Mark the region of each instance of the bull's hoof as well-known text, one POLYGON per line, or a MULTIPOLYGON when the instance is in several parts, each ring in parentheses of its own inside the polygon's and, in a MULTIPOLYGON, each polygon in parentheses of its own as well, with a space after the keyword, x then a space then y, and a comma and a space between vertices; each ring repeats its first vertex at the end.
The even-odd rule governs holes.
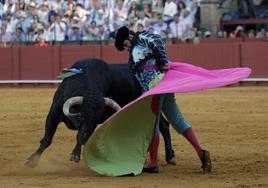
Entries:
POLYGON ((167 161, 167 164, 172 165, 176 165, 176 156, 174 155, 171 159, 167 161))
POLYGON ((80 160, 80 156, 78 155, 76 155, 72 153, 73 154, 70 154, 69 160, 72 161, 76 162, 77 164, 80 160))
POLYGON ((36 167, 38 162, 41 155, 35 154, 36 153, 32 154, 29 158, 28 157, 24 163, 25 165, 32 168, 36 167))

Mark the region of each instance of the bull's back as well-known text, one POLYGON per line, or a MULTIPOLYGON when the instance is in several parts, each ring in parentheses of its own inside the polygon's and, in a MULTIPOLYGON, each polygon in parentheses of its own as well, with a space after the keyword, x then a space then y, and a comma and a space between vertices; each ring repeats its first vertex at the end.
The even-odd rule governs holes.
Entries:
POLYGON ((75 68, 82 69, 86 76, 93 77, 97 78, 98 79, 101 77, 105 77, 105 75, 108 70, 108 66, 103 60, 99 59, 83 59, 78 61, 70 67, 75 68))
POLYGON ((128 64, 107 64, 103 61, 99 59, 84 59, 76 62, 71 68, 75 68, 82 69, 84 73, 75 75, 64 79, 58 89, 60 91, 56 93, 62 96, 56 96, 59 100, 63 102, 69 98, 75 96, 83 96, 87 93, 100 93, 104 96, 111 97, 116 101, 122 106, 132 101, 141 95, 141 90, 140 85, 136 79, 131 72, 129 68, 128 64))
POLYGON ((75 96, 82 96, 100 93, 105 93, 107 89, 107 81, 107 73, 109 69, 106 63, 103 61, 99 59, 84 59, 78 61, 70 67, 80 69, 82 69, 83 73, 81 74, 77 74, 67 78, 65 78, 58 88, 56 93, 55 96, 56 98, 63 102, 69 98, 75 96))

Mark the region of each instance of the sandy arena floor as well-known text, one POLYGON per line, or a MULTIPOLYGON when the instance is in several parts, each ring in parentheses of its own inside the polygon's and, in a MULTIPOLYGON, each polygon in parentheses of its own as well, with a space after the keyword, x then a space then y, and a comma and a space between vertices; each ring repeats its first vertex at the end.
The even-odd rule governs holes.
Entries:
POLYGON ((212 174, 202 174, 199 161, 192 147, 181 135, 177 135, 171 128, 173 144, 176 152, 178 165, 174 166, 166 165, 162 141, 159 156, 160 174, 142 174, 135 177, 107 177, 99 175, 87 168, 82 161, 78 164, 69 161, 68 157, 75 144, 76 131, 68 130, 62 123, 57 131, 51 146, 42 156, 37 167, 33 169, 24 166, 23 162, 31 153, 35 151, 44 132, 44 122, 54 94, 55 88, 0 88, 0 188, 33 187, 57 187, 62 188, 71 187, 79 188, 83 187, 92 188, 96 187, 101 188, 144 188, 181 187, 185 188, 229 187, 245 188, 252 187, 268 187, 268 86, 241 86, 239 87, 229 87, 186 94, 177 94, 177 100, 185 116, 192 125, 200 139, 202 146, 210 151, 214 167, 212 174))

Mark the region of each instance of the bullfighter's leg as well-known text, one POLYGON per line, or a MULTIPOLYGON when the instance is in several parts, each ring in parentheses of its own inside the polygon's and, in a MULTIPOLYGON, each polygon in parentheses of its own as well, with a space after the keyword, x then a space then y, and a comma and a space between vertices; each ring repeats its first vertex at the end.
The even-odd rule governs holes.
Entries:
POLYGON ((177 104, 176 103, 174 94, 165 94, 162 99, 163 103, 162 110, 164 114, 173 127, 178 133, 183 135, 192 145, 196 151, 201 161, 203 170, 205 172, 211 172, 212 168, 212 166, 209 152, 207 150, 203 150, 201 145, 197 137, 190 124, 184 119, 182 114, 177 104))
POLYGON ((162 136, 163 136, 165 147, 166 161, 168 164, 175 165, 176 163, 176 158, 175 153, 172 147, 171 138, 169 128, 169 124, 168 122, 161 113, 160 115, 159 126, 160 131, 162 136))
POLYGON ((58 113, 52 110, 51 109, 47 117, 46 122, 45 128, 45 132, 44 136, 40 142, 40 146, 39 147, 30 157, 26 159, 25 164, 27 166, 32 168, 36 166, 39 160, 39 159, 46 148, 50 146, 51 143, 56 130, 58 125, 60 122, 60 118, 58 113))
POLYGON ((156 96, 153 96, 151 104, 151 109, 154 114, 156 118, 155 117, 154 131, 151 142, 148 149, 149 151, 150 157, 149 157, 150 159, 147 164, 144 165, 143 172, 156 173, 160 172, 159 171, 157 159, 158 157, 159 136, 159 115, 158 104, 159 100, 159 96, 158 95, 154 95, 156 96))

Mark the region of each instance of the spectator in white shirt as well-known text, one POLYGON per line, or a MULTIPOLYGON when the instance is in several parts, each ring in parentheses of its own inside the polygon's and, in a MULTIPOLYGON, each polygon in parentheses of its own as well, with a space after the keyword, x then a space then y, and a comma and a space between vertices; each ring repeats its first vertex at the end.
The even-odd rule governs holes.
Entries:
POLYGON ((30 26, 30 23, 28 19, 27 18, 27 14, 23 11, 21 11, 18 15, 19 21, 18 19, 18 24, 19 22, 22 26, 24 32, 28 32, 27 31, 30 26))
POLYGON ((27 33, 26 40, 28 42, 35 42, 36 38, 36 36, 34 28, 30 27, 32 28, 29 28, 27 33))
POLYGON ((30 2, 27 8, 27 15, 28 19, 30 17, 33 19, 34 16, 37 15, 36 6, 35 2, 31 1, 33 2, 30 2))
POLYGON ((123 5, 123 0, 118 0, 118 4, 117 2, 114 12, 114 16, 119 20, 123 22, 125 22, 127 19, 128 13, 128 9, 127 9, 123 6, 124 4, 123 5))
POLYGON ((45 23, 44 24, 43 30, 44 28, 43 36, 45 37, 46 41, 50 41, 50 36, 51 34, 49 28, 50 30, 50 26, 49 22, 45 23))
POLYGON ((1 27, 0 28, 1 34, 0 32, 1 37, 0 35, 0 41, 3 42, 4 42, 4 46, 7 44, 5 43, 11 40, 11 33, 8 33, 7 30, 7 24, 8 24, 7 20, 3 20, 2 23, 1 27))
POLYGON ((12 34, 11 39, 12 42, 26 42, 26 35, 24 33, 20 24, 18 24, 16 28, 15 33, 12 34))
MULTIPOLYGON (((42 0, 34 0, 36 4, 36 8, 39 8, 44 1, 42 0)), ((60 1, 62 0, 58 0, 60 1)))
POLYGON ((180 17, 179 18, 180 21, 185 31, 187 29, 191 29, 193 28, 193 24, 194 20, 193 20, 194 18, 192 17, 190 13, 190 9, 188 8, 186 8, 182 13, 180 17))
POLYGON ((160 35, 163 31, 166 32, 167 28, 167 24, 166 24, 161 16, 159 16, 157 23, 153 25, 153 26, 155 33, 160 35))
POLYGON ((14 0, 6 0, 6 1, 3 7, 3 11, 4 13, 8 11, 9 8, 12 14, 13 13, 14 13, 16 9, 16 5, 14 0))
POLYGON ((108 9, 106 4, 101 4, 100 10, 104 11, 103 12, 103 17, 104 19, 108 19, 109 17, 109 13, 110 13, 109 9, 108 9))
POLYGON ((84 23, 82 24, 85 24, 90 25, 90 24, 93 19, 89 11, 87 11, 86 14, 86 19, 84 23))
POLYGON ((186 6, 186 7, 190 7, 192 3, 193 0, 183 0, 186 6))
POLYGON ((3 5, 0 1, 0 23, 2 20, 2 15, 4 11, 3 10, 3 5))
POLYGON ((103 18, 104 13, 102 9, 99 9, 96 16, 94 20, 96 21, 97 27, 98 27, 104 24, 104 16, 103 18))
POLYGON ((134 18, 138 17, 138 7, 137 2, 138 1, 135 0, 131 1, 130 6, 128 10, 128 17, 134 18))
POLYGON ((194 24, 196 28, 199 28, 201 20, 201 15, 200 15, 201 13, 200 6, 198 2, 198 0, 192 0, 192 3, 190 7, 190 13, 193 20, 193 24, 194 24))
POLYGON ((163 17, 165 22, 169 24, 172 21, 173 17, 177 12, 177 7, 176 3, 172 0, 167 0, 165 3, 163 13, 163 17))
POLYGON ((177 8, 178 6, 178 14, 181 15, 183 14, 181 13, 185 10, 183 9, 186 9, 186 5, 185 5, 184 1, 179 1, 178 4, 177 8))
POLYGON ((80 21, 83 22, 86 20, 86 11, 83 9, 82 4, 78 4, 80 3, 76 4, 76 8, 74 14, 78 16, 80 21))
POLYGON ((139 15, 139 19, 138 19, 136 24, 140 24, 145 25, 146 20, 148 20, 148 17, 145 16, 145 12, 141 11, 140 11, 138 15, 139 15))
POLYGON ((78 42, 76 41, 81 41, 82 37, 81 35, 80 26, 78 24, 75 24, 71 25, 71 31, 68 36, 68 40, 70 41, 74 41, 78 42))
POLYGON ((50 41, 54 41, 61 42, 65 40, 65 36, 66 26, 64 22, 62 22, 60 15, 56 15, 55 21, 52 23, 49 29, 50 31, 50 41))
POLYGON ((94 20, 89 24, 91 25, 85 25, 83 33, 83 40, 88 41, 94 41, 98 40, 99 34, 99 30, 97 26, 96 27, 96 22, 94 20))
POLYGON ((98 27, 99 31, 98 41, 99 40, 108 40, 109 36, 109 31, 105 29, 104 25, 102 25, 98 27))
POLYGON ((48 2, 46 1, 44 1, 40 6, 38 10, 37 9, 37 14, 41 23, 42 21, 43 23, 48 22, 48 12, 49 14, 48 2))
POLYGON ((123 4, 124 8, 128 10, 130 8, 130 4, 134 1, 137 1, 135 0, 123 0, 123 4))
POLYGON ((266 36, 266 30, 263 28, 261 28, 256 34, 256 38, 259 39, 264 39, 266 36))
POLYGON ((162 14, 163 13, 163 9, 164 9, 162 0, 152 0, 152 11, 154 11, 159 14, 162 14))
POLYGON ((16 26, 18 22, 15 21, 17 20, 13 17, 12 16, 11 14, 7 14, 5 18, 4 17, 4 21, 6 24, 6 32, 10 35, 11 35, 15 32, 16 26))
POLYGON ((116 23, 113 23, 112 26, 112 28, 109 34, 109 39, 111 40, 115 40, 117 31, 119 27, 116 23))
POLYGON ((170 23, 169 28, 170 26, 171 37, 174 38, 181 38, 181 37, 183 33, 183 27, 181 23, 180 25, 179 16, 177 14, 173 17, 173 21, 170 23))

